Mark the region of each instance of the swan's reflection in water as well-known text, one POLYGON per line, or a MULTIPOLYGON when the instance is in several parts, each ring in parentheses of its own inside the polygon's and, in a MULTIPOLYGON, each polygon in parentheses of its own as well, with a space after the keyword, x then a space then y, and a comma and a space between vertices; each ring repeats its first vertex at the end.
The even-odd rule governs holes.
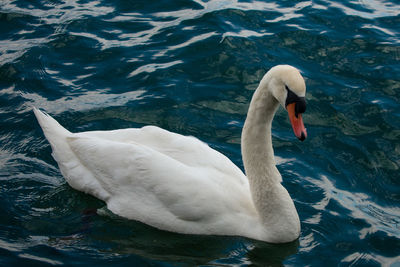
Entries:
POLYGON ((136 255, 145 258, 175 265, 175 264, 184 262, 186 266, 203 265, 220 266, 230 265, 283 266, 283 261, 291 255, 297 253, 299 244, 298 240, 290 243, 282 244, 270 244, 265 242, 253 240, 241 237, 221 236, 187 235, 162 231, 141 223, 124 219, 114 215, 106 209, 102 208, 97 213, 107 216, 93 216, 92 231, 87 232, 91 241, 98 244, 99 249, 103 253, 109 253, 122 256, 136 255), (102 245, 106 245, 102 249, 102 245))

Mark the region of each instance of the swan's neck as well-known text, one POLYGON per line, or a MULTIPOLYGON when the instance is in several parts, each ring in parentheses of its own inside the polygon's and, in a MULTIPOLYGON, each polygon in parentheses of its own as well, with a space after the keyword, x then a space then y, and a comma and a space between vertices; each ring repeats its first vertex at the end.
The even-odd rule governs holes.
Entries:
POLYGON ((272 145, 271 131, 272 121, 279 104, 277 100, 271 94, 266 83, 261 82, 253 96, 251 101, 242 133, 242 138, 241 142, 244 165, 246 173, 251 183, 260 183, 260 182, 268 184, 279 182, 280 178, 278 179, 273 174, 269 175, 269 171, 275 169, 275 162, 274 153, 272 145))
POLYGON ((300 229, 300 225, 298 215, 292 200, 284 187, 280 184, 281 180, 281 176, 275 165, 275 159, 272 145, 271 130, 272 121, 279 104, 268 88, 269 84, 265 76, 252 98, 243 130, 241 143, 242 145, 242 156, 246 174, 249 180, 250 188, 254 204, 258 212, 260 219, 270 235, 269 239, 277 238, 279 242, 283 239, 292 240, 298 236, 300 229))

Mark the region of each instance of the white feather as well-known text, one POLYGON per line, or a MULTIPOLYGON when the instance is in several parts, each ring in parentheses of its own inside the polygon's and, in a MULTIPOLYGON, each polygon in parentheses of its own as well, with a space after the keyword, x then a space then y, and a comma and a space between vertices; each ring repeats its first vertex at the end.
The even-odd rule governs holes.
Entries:
MULTIPOLYGON (((252 125, 251 131, 244 131, 242 148, 245 158, 244 162, 249 179, 228 158, 194 137, 189 137, 170 132, 154 126, 148 126, 138 129, 125 129, 110 131, 99 131, 72 133, 66 130, 50 116, 34 108, 34 112, 44 132, 52 147, 53 155, 66 181, 75 189, 92 195, 106 202, 109 210, 123 217, 139 221, 164 230, 194 234, 239 235, 271 242, 287 242, 297 238, 300 230, 298 216, 290 196, 280 183, 281 177, 274 164, 267 163, 273 158, 273 152, 269 151, 270 135, 261 129, 268 128, 268 121, 264 128, 252 125), (251 137, 263 133, 264 142, 251 137)), ((266 75, 257 91, 264 94, 269 91, 266 75)), ((256 123, 253 115, 250 108, 246 123, 256 123)), ((265 112, 275 113, 276 106, 264 108, 265 112)))

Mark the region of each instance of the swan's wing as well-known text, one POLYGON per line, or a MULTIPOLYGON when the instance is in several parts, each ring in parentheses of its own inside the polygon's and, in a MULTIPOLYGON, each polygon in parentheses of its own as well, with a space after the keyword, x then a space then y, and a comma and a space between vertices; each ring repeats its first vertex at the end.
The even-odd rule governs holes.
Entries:
MULTIPOLYGON (((240 185, 240 183, 232 182, 232 178, 211 166, 203 166, 203 168, 189 166, 151 148, 135 143, 123 143, 96 138, 82 137, 68 137, 67 141, 76 157, 75 165, 72 169, 73 173, 66 173, 70 180, 74 180, 76 189, 98 196, 98 192, 102 193, 109 209, 115 213, 124 217, 141 221, 162 229, 174 231, 177 226, 183 233, 190 223, 204 226, 212 224, 213 219, 221 218, 224 213, 230 216, 236 213, 250 213, 254 212, 249 191, 248 184, 240 185), (83 180, 90 184, 76 185, 83 180), (95 185, 101 188, 93 187, 95 185)), ((192 232, 190 228, 186 232, 192 232)))
POLYGON ((194 137, 190 136, 185 136, 171 132, 155 126, 146 126, 142 128, 134 128, 109 131, 93 131, 80 133, 76 134, 80 136, 99 138, 124 143, 131 144, 133 143, 142 145, 166 155, 186 165, 194 167, 210 166, 230 175, 231 178, 242 184, 248 183, 247 179, 241 170, 224 155, 217 151, 211 148, 205 143, 194 137))

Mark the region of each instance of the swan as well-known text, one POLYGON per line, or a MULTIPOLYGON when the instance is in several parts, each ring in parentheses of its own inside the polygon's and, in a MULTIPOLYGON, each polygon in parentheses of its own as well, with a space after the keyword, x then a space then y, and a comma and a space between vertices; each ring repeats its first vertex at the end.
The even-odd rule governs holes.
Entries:
POLYGON ((120 216, 147 224, 159 229, 186 234, 242 236, 272 243, 283 243, 296 240, 300 233, 300 220, 294 204, 288 192, 281 184, 282 178, 275 165, 271 136, 271 124, 276 111, 280 105, 286 108, 295 136, 302 141, 308 136, 301 117, 306 107, 305 97, 306 89, 304 80, 297 68, 287 65, 279 65, 270 69, 261 80, 251 100, 241 137, 241 148, 245 172, 247 176, 225 156, 194 137, 180 135, 154 126, 106 131, 92 131, 72 133, 64 128, 50 116, 36 108, 32 109, 42 129, 52 148, 52 155, 56 161, 63 176, 72 188, 94 196, 104 201, 110 211, 120 216))

